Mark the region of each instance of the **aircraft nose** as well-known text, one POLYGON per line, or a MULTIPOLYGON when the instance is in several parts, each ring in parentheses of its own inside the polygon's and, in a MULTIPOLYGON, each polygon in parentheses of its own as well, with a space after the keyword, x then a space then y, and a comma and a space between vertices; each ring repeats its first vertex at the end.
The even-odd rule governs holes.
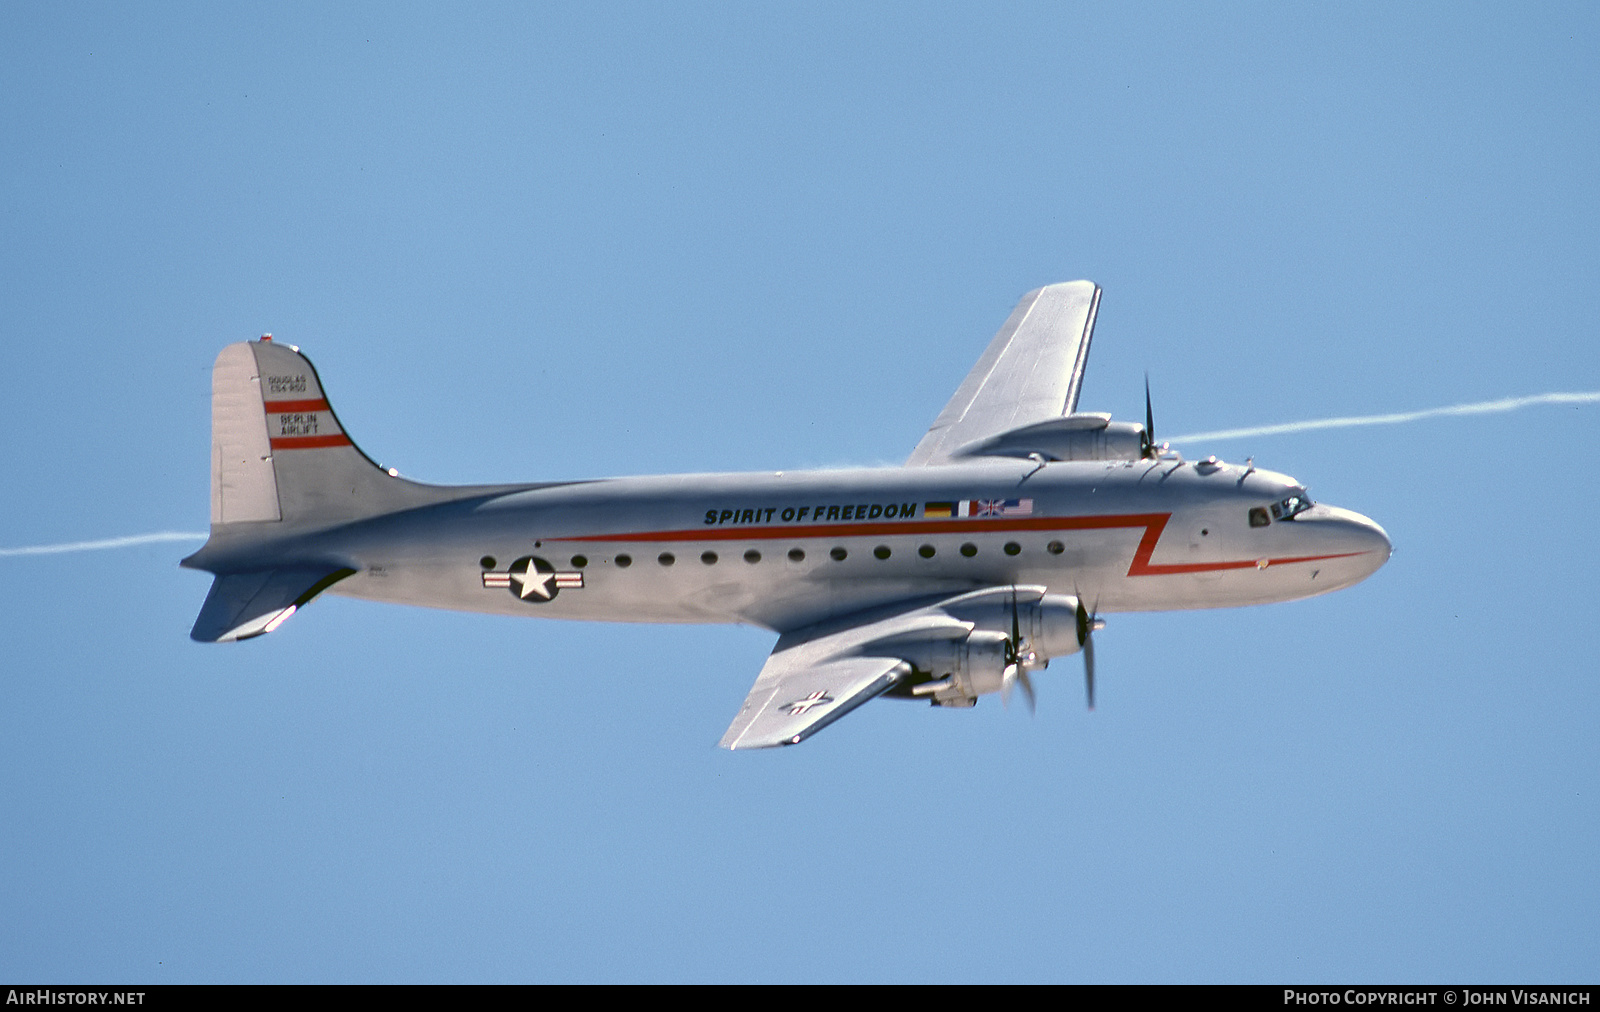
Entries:
POLYGON ((1336 539, 1340 544, 1343 552, 1357 553, 1354 558, 1363 569, 1359 578, 1363 578, 1380 568, 1390 558, 1393 548, 1391 540, 1384 529, 1374 521, 1359 513, 1337 507, 1326 507, 1325 521, 1336 531, 1336 539))

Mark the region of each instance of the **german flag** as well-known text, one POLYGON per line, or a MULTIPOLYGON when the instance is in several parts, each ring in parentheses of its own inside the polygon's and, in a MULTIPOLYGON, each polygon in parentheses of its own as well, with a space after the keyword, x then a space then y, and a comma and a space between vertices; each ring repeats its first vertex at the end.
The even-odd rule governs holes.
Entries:
POLYGON ((955 516, 956 502, 946 501, 944 502, 927 502, 924 507, 923 517, 927 519, 946 519, 955 516))

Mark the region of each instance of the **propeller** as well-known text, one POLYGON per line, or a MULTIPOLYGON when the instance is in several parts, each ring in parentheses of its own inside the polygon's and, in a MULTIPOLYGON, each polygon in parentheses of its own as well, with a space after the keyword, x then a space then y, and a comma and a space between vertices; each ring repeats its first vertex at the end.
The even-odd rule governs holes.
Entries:
MULTIPOLYGON (((1020 686, 1026 698, 1031 715, 1036 712, 1036 695, 1028 671, 1045 666, 1020 630, 1020 612, 1016 588, 1013 586, 1011 635, 1005 642, 1001 692, 1003 704, 1008 706, 1013 687, 1020 686)), ((1090 711, 1095 709, 1095 661, 1092 633, 1105 627, 1104 622, 1098 618, 1098 601, 1094 608, 1086 608, 1080 595, 1075 595, 1077 599, 1075 618, 1077 641, 1084 656, 1087 703, 1090 711)))
POLYGON ((1152 404, 1150 392, 1148 372, 1145 377, 1146 411, 1146 422, 1141 451, 1142 457, 1146 459, 1154 459, 1159 456, 1160 448, 1155 439, 1152 404))
POLYGON ((1021 635, 1016 588, 1013 588, 1011 637, 1007 640, 1004 654, 1006 665, 1002 677, 1002 704, 1008 706, 1011 690, 1014 684, 1020 685, 1026 698, 1031 715, 1036 712, 1036 695, 1027 671, 1037 660, 1036 654, 1021 635))
POLYGON ((1095 665, 1092 632, 1105 626, 1097 617, 1097 603, 1094 612, 1086 608, 1079 596, 1076 614, 1076 629, 1078 642, 1084 655, 1087 704, 1089 710, 1093 711, 1095 707, 1095 665))

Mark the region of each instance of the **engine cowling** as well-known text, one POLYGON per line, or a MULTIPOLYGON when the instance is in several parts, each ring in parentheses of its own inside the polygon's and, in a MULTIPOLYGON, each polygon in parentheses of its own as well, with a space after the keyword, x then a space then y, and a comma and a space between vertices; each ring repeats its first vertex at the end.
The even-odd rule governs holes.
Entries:
POLYGON ((1050 461, 1139 460, 1145 455, 1148 445, 1145 426, 1129 422, 1112 422, 1108 413, 1085 413, 1065 416, 1022 427, 963 446, 951 455, 957 457, 998 456, 1025 458, 1038 456, 1050 461))
POLYGON ((912 664, 921 681, 910 690, 913 696, 930 698, 936 705, 971 706, 980 695, 1000 692, 1005 686, 1005 668, 1019 660, 1031 670, 1046 667, 1051 658, 1069 655, 1081 649, 1077 637, 1077 598, 1067 595, 1049 595, 1032 588, 1015 592, 1008 590, 981 591, 945 605, 943 611, 971 626, 964 636, 897 643, 894 652, 912 664))

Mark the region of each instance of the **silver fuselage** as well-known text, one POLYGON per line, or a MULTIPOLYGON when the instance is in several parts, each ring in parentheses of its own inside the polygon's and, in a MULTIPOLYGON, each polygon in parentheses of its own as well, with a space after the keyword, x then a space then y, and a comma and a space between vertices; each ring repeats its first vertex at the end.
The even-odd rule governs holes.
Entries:
POLYGON ((1252 527, 1248 514, 1304 490, 1285 475, 1241 466, 1174 459, 1048 463, 996 458, 936 467, 634 477, 567 483, 489 494, 285 537, 281 555, 356 570, 330 592, 386 602, 534 617, 641 622, 744 622, 784 631, 881 605, 999 585, 1042 585, 1057 593, 1079 595, 1105 612, 1225 607, 1289 600, 1335 591, 1364 579, 1387 560, 1391 546, 1381 527, 1357 513, 1318 504, 1292 518, 1252 527), (533 556, 555 572, 532 594, 507 576, 508 568, 533 556))

